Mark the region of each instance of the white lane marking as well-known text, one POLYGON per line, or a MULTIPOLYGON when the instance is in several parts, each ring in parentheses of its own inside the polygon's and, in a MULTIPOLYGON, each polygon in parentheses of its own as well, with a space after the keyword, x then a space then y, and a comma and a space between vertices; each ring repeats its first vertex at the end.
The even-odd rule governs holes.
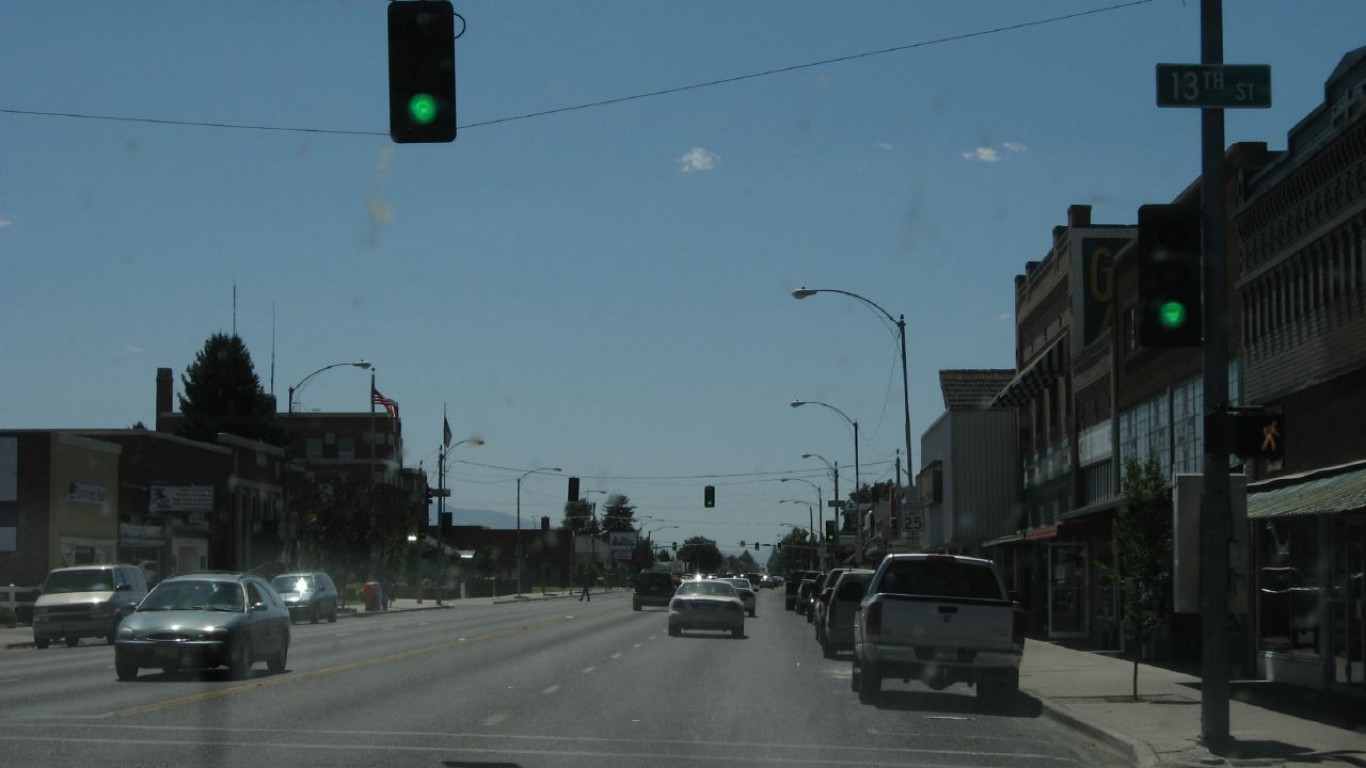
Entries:
POLYGON ((510 717, 510 713, 505 711, 496 713, 487 718, 482 724, 486 727, 492 727, 504 721, 510 717))
POLYGON ((642 645, 642 643, 635 643, 633 646, 633 648, 640 648, 642 645))
POLYGON ((617 659, 622 657, 623 653, 622 652, 618 652, 613 654, 609 657, 612 659, 617 659))
POLYGON ((581 670, 581 674, 588 674, 594 671, 597 668, 590 666, 581 670))
POLYGON ((547 695, 552 695, 560 689, 560 685, 556 684, 550 686, 542 692, 547 695))

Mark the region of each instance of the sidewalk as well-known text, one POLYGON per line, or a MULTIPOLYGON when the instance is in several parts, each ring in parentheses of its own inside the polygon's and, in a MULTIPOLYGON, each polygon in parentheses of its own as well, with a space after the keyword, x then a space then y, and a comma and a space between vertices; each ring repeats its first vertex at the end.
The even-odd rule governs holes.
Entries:
POLYGON ((1133 662, 1103 653, 1074 650, 1052 643, 1028 640, 1022 662, 1020 687, 1023 693, 1040 699, 1046 714, 1084 732, 1133 759, 1135 765, 1145 768, 1160 766, 1254 766, 1317 765, 1366 766, 1366 700, 1261 681, 1232 682, 1229 716, 1232 747, 1225 757, 1213 755, 1201 745, 1201 690, 1198 676, 1140 663, 1138 679, 1139 701, 1131 699, 1133 662))

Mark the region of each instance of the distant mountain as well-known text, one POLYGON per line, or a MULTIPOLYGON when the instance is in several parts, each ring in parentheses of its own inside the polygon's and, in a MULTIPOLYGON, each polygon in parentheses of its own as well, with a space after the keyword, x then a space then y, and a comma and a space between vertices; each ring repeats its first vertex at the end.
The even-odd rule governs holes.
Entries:
MULTIPOLYGON (((493 529, 517 529, 517 519, 515 515, 486 509, 469 509, 454 507, 448 507, 448 511, 453 512, 453 524, 457 526, 481 526, 493 529)), ((539 520, 536 516, 524 513, 522 521, 522 529, 531 529, 539 527, 539 520)), ((434 523, 436 515, 436 509, 433 505, 430 509, 430 518, 434 523)), ((560 520, 552 517, 551 523, 552 527, 558 526, 560 520)))

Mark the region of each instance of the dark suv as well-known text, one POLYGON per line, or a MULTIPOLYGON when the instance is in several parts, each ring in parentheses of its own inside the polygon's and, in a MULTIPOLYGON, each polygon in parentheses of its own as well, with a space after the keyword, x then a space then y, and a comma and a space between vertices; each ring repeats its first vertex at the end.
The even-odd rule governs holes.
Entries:
POLYGON ((640 611, 645 606, 668 607, 675 590, 675 585, 672 575, 666 572, 658 571, 642 571, 635 580, 635 589, 632 601, 633 610, 640 611))

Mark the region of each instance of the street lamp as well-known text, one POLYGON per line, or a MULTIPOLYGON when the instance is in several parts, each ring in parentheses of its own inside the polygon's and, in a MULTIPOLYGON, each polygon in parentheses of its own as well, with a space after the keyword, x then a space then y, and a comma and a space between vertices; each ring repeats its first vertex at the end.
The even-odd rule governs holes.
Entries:
POLYGON ((839 493, 839 479, 838 462, 832 463, 824 457, 819 454, 807 452, 802 454, 802 458, 816 458, 823 462, 830 471, 834 487, 832 506, 837 510, 842 509, 842 504, 839 493))
POLYGON ((477 447, 486 444, 481 437, 475 435, 448 445, 444 443, 438 448, 438 477, 437 506, 438 512, 437 525, 438 537, 440 541, 440 554, 439 561, 440 575, 436 599, 437 605, 441 605, 444 597, 444 587, 449 575, 449 567, 446 551, 448 544, 446 537, 450 532, 445 528, 444 501, 448 494, 444 484, 449 456, 454 448, 464 444, 469 444, 477 447))
POLYGON ((549 473, 558 473, 563 471, 557 466, 550 468, 534 468, 526 471, 517 478, 516 483, 517 490, 516 495, 516 548, 517 594, 522 595, 523 547, 521 529, 521 490, 522 480, 529 475, 542 472, 549 473))
MULTIPOLYGON (((293 436, 289 433, 286 445, 286 464, 282 482, 282 492, 285 502, 285 515, 290 527, 293 554, 292 561, 295 568, 302 568, 296 515, 291 503, 289 492, 289 462, 293 453, 293 436)), ((362 369, 370 369, 372 364, 363 359, 355 361, 338 363, 324 366, 307 375, 295 385, 288 388, 286 431, 292 427, 292 417, 296 393, 311 379, 323 372, 337 367, 350 366, 362 369)))
POLYGON ((873 308, 897 328, 903 378, 904 436, 907 466, 906 471, 909 485, 909 479, 912 475, 912 464, 913 460, 911 427, 909 407, 909 395, 905 321, 904 314, 895 319, 887 310, 863 296, 852 292, 836 289, 809 289, 804 286, 792 292, 793 298, 800 300, 819 293, 834 293, 850 297, 860 301, 873 308))
MULTIPOLYGON (((785 482, 794 481, 803 483, 812 487, 816 490, 818 498, 817 507, 817 513, 816 517, 818 526, 818 531, 824 528, 823 511, 824 506, 822 489, 816 484, 801 478, 781 478, 779 482, 785 482)), ((824 550, 822 550, 821 559, 823 564, 825 559, 824 550)))
POLYGON ((856 491, 862 487, 859 474, 859 426, 857 420, 851 418, 841 410, 827 403, 816 401, 793 400, 790 404, 791 407, 796 408, 809 404, 820 405, 837 413, 852 426, 854 435, 855 479, 856 491))
MULTIPOLYGON (((816 534, 815 530, 809 526, 801 526, 796 524, 786 523, 779 523, 780 526, 784 526, 799 530, 810 531, 809 545, 807 547, 807 557, 808 567, 814 567, 816 563, 815 553, 812 548, 819 546, 819 538, 816 534)), ((806 502, 795 500, 780 500, 780 503, 797 503, 806 504, 810 507, 810 502, 806 502)))

